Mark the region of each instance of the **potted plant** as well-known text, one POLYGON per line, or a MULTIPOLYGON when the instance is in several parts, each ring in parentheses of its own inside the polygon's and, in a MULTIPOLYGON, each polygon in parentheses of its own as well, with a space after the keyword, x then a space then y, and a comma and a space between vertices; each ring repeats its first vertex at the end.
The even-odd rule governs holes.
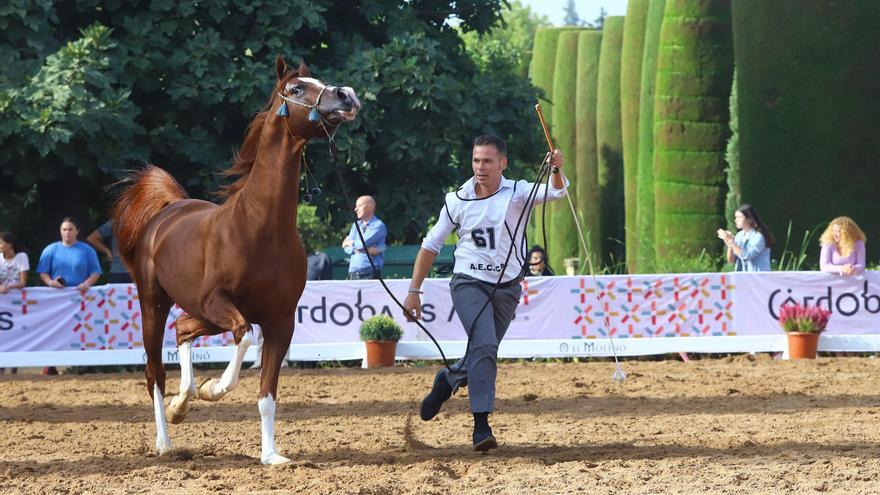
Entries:
POLYGON ((799 304, 786 304, 781 307, 779 320, 780 324, 787 335, 790 359, 814 359, 817 355, 819 334, 825 330, 830 315, 830 311, 819 307, 803 306, 799 304))
POLYGON ((389 367, 394 365, 397 341, 401 338, 403 332, 400 326, 390 316, 379 314, 366 319, 360 327, 360 339, 365 342, 367 359, 367 367, 389 367))

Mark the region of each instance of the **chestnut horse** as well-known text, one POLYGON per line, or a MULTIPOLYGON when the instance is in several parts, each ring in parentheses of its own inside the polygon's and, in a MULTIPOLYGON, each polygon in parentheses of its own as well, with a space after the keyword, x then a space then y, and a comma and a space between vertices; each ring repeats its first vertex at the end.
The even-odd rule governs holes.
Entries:
POLYGON ((290 462, 275 451, 274 424, 279 370, 293 336, 296 306, 306 284, 306 254, 296 227, 301 151, 309 139, 325 135, 330 138, 339 124, 354 119, 361 106, 352 88, 327 86, 312 77, 304 64, 293 70, 279 56, 276 62, 277 81, 267 106, 254 117, 232 167, 225 174, 241 176, 223 192, 228 198, 223 205, 188 198, 181 186, 166 171, 151 165, 127 178, 130 184, 121 193, 114 206, 112 217, 120 254, 137 285, 143 322, 147 386, 153 402, 157 432, 156 447, 160 455, 172 450, 166 422, 180 423, 188 412, 190 399, 217 400, 236 387, 242 361, 251 341, 251 323, 260 324, 264 337, 258 406, 261 419, 261 463, 270 464, 290 462), (222 333, 231 330, 236 346, 234 357, 219 379, 211 379, 196 389, 192 366, 192 342, 196 337, 222 333), (186 312, 176 320, 181 372, 180 392, 164 409, 165 371, 161 356, 165 322, 174 302, 186 312))

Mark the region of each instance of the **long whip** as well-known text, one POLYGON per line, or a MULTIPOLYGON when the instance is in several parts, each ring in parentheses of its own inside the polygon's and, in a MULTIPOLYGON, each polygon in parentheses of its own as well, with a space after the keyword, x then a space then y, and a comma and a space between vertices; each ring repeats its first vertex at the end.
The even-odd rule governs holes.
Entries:
MULTIPOLYGON (((585 240, 585 236, 581 227, 576 210, 571 199, 571 195, 566 194, 569 206, 575 221, 576 228, 579 234, 579 238, 584 249, 586 259, 590 269, 590 275, 598 293, 597 299, 604 315, 604 321, 605 327, 608 331, 608 336, 615 364, 615 370, 612 376, 612 380, 618 383, 625 381, 627 375, 621 367, 616 351, 613 335, 610 328, 610 318, 602 300, 604 291, 599 290, 599 286, 592 260, 592 254, 585 240)), ((544 118, 540 103, 536 103, 535 108, 547 142, 550 154, 552 155, 555 149, 553 142, 544 118)), ((558 169, 553 169, 553 173, 557 173, 558 169)))

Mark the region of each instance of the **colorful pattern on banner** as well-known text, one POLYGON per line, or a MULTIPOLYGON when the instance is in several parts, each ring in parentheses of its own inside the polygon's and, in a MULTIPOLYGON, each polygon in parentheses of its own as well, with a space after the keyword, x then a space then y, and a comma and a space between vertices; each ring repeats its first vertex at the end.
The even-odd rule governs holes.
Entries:
MULTIPOLYGON (((777 308, 788 300, 822 305, 833 311, 828 333, 838 335, 857 335, 880 332, 880 272, 870 272, 858 277, 843 278, 819 273, 710 273, 706 274, 528 278, 522 282, 522 301, 504 340, 565 340, 618 338, 623 339, 659 339, 671 337, 719 337, 739 335, 777 335, 781 333, 775 318, 777 308)), ((0 295, 0 352, 142 349, 140 309, 134 285, 118 284, 93 287, 83 295, 74 289, 27 288, 0 295)), ((413 323, 403 321, 402 314, 378 283, 371 281, 310 281, 297 308, 294 344, 326 344, 359 342, 358 330, 362 321, 377 313, 389 314, 404 327, 403 341, 428 341, 428 337, 413 323)), ((466 340, 465 333, 451 304, 447 279, 429 279, 423 285, 423 322, 438 340, 466 340)), ((174 324, 182 309, 174 306, 165 325, 164 347, 176 347, 174 324)), ((196 340, 195 347, 214 347, 232 344, 232 335, 228 333, 196 340)), ((402 298, 409 287, 409 280, 390 280, 387 285, 402 298)))
MULTIPOLYGON (((139 300, 134 284, 113 284, 93 287, 84 294, 74 289, 56 289, 37 287, 14 290, 5 296, 0 296, 0 352, 23 351, 100 350, 143 349, 139 300)), ((176 347, 175 319, 183 312, 176 304, 170 312, 165 328, 163 347, 176 347)), ((233 343, 232 335, 228 332, 222 335, 197 338, 193 347, 205 347, 224 346, 233 343)))

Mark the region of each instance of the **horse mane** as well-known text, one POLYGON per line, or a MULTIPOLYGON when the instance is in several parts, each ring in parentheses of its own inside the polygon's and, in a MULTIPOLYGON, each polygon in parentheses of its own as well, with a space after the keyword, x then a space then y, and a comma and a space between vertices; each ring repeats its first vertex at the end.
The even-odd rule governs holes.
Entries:
POLYGON ((256 114, 248 126, 244 140, 240 148, 234 154, 232 166, 220 172, 220 176, 224 178, 239 176, 233 183, 223 186, 214 194, 223 198, 230 198, 239 192, 245 185, 254 166, 257 154, 261 133, 269 115, 268 106, 256 114))
POLYGON ((233 177, 239 177, 232 183, 222 187, 214 194, 219 197, 228 199, 234 196, 244 187, 255 164, 261 134, 268 118, 279 87, 283 87, 283 84, 293 78, 298 77, 299 69, 290 69, 286 72, 284 80, 277 84, 270 95, 267 104, 254 117, 248 126, 244 140, 238 151, 234 153, 232 166, 220 172, 219 175, 224 178, 233 177))

